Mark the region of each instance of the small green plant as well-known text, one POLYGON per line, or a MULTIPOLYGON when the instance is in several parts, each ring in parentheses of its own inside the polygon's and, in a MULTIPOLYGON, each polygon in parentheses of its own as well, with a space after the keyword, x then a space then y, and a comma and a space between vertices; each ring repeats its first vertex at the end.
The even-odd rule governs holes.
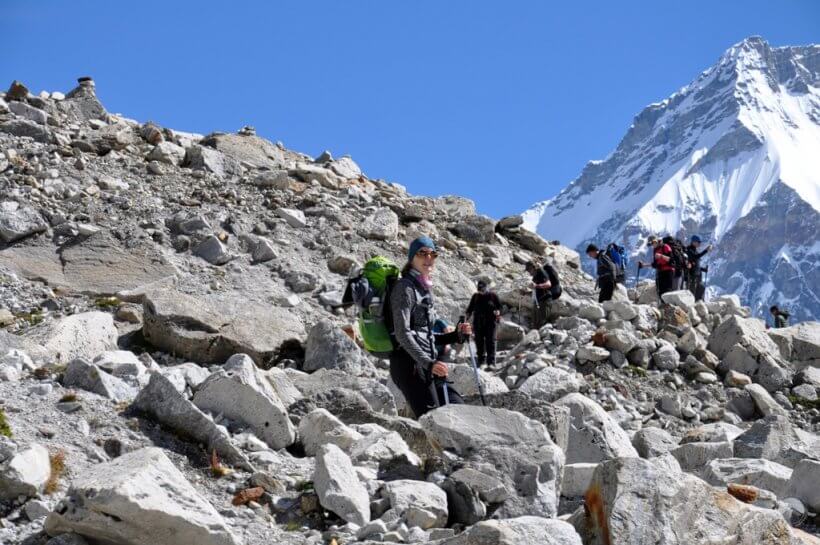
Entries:
POLYGON ((96 299, 94 304, 98 308, 102 310, 112 310, 117 308, 120 304, 120 300, 116 297, 101 297, 96 299))
POLYGON ((293 532, 298 531, 301 527, 301 526, 299 522, 295 520, 291 520, 286 523, 284 527, 286 531, 293 532))
POLYGON ((798 405, 808 410, 812 409, 816 409, 820 410, 820 398, 813 400, 807 399, 793 395, 787 395, 789 401, 794 405, 798 405))
POLYGON ((0 410, 0 435, 8 437, 12 437, 12 431, 7 421, 5 413, 2 408, 0 410))
POLYGON ((17 314, 17 318, 27 322, 32 326, 36 325, 43 321, 43 316, 40 311, 35 311, 33 312, 17 314))
POLYGON ((645 377, 647 376, 647 372, 644 368, 633 365, 628 365, 626 368, 628 372, 629 372, 634 375, 640 376, 641 377, 645 377))
POLYGON ((65 471, 65 451, 59 450, 49 456, 50 466, 50 475, 45 485, 44 490, 45 493, 50 495, 56 492, 58 488, 60 479, 61 479, 65 471))
POLYGON ((313 481, 307 480, 301 480, 296 483, 295 488, 297 491, 304 492, 310 492, 314 491, 314 485, 313 481))

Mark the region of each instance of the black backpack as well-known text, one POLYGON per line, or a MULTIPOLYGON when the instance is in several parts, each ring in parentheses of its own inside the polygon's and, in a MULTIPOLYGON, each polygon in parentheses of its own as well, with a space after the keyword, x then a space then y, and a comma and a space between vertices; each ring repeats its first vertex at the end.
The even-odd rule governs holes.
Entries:
POLYGON ((679 272, 685 272, 687 269, 688 259, 684 245, 681 240, 671 237, 666 237, 662 240, 665 244, 669 245, 672 251, 670 264, 679 272))

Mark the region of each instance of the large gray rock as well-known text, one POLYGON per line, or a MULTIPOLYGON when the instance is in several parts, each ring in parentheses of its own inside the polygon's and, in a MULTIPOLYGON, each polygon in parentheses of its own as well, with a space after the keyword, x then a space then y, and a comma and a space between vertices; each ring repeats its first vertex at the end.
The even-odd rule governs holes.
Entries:
POLYGON ((757 421, 746 431, 734 440, 734 456, 744 458, 761 458, 773 461, 793 469, 801 459, 808 458, 820 458, 820 449, 817 442, 810 444, 802 438, 786 416, 773 415, 757 421))
POLYGON ((320 369, 310 374, 291 370, 286 371, 287 375, 294 386, 305 397, 314 397, 334 388, 343 388, 360 393, 372 409, 386 415, 397 415, 397 402, 389 387, 374 379, 354 376, 346 371, 338 369, 320 369))
POLYGON ((213 265, 223 265, 229 262, 233 257, 220 240, 216 236, 212 235, 207 237, 194 248, 192 254, 201 258, 213 265))
POLYGON ((352 446, 362 439, 362 434, 348 427, 337 418, 324 409, 318 408, 303 417, 299 423, 298 431, 300 441, 307 456, 315 456, 323 444, 334 444, 347 453, 351 452, 352 446))
POLYGON ((791 469, 778 463, 763 459, 731 458, 711 460, 702 471, 702 476, 710 485, 723 487, 730 483, 749 485, 771 491, 780 498, 785 498, 789 481, 793 473, 791 469))
POLYGON ((359 229, 360 234, 366 238, 377 240, 394 240, 398 234, 399 224, 399 220, 397 214, 388 208, 380 208, 367 217, 361 225, 359 229))
POLYGON ((71 531, 97 542, 127 545, 177 545, 185 543, 204 545, 236 545, 240 542, 227 527, 221 516, 211 504, 198 493, 159 448, 145 448, 122 455, 112 461, 91 467, 75 476, 67 496, 46 519, 45 530, 51 537, 71 531))
POLYGON ((725 492, 717 490, 698 478, 688 474, 670 470, 651 461, 638 458, 620 458, 604 462, 598 466, 586 497, 587 510, 573 515, 573 523, 587 545, 627 544, 632 545, 687 545, 697 543, 719 543, 729 545, 793 545, 789 525, 777 511, 757 508, 740 502, 725 492))
POLYGON ((418 526, 425 530, 431 528, 444 526, 447 521, 448 511, 447 495, 444 490, 432 483, 421 481, 403 479, 387 482, 383 488, 383 495, 389 500, 391 508, 400 516, 404 516, 410 526, 418 526), (421 513, 417 511, 425 511, 428 513, 421 513))
POLYGON ((635 433, 632 439, 632 444, 635 449, 642 458, 652 458, 663 455, 670 451, 677 446, 678 441, 671 436, 666 430, 656 427, 645 427, 635 433))
POLYGON ((762 354, 777 354, 779 351, 777 346, 766 333, 765 326, 760 320, 741 317, 734 315, 721 322, 713 331, 709 338, 708 349, 720 358, 723 359, 736 344, 740 344, 751 357, 756 358, 762 354))
POLYGON ((321 505, 347 521, 361 526, 370 521, 370 511, 369 496, 364 484, 360 482, 349 457, 337 446, 329 444, 321 447, 316 455, 316 467, 313 479, 315 489, 321 505))
POLYGON ((820 322, 815 321, 811 322, 802 322, 786 328, 768 330, 769 337, 776 343, 783 358, 790 361, 799 362, 809 366, 820 367, 820 322))
POLYGON ((682 470, 699 475, 710 461, 723 458, 730 458, 733 454, 733 447, 732 443, 728 441, 722 442, 691 442, 683 444, 669 451, 678 461, 682 470))
POLYGON ((548 367, 525 379, 527 380, 518 388, 518 390, 538 399, 549 402, 553 402, 562 397, 568 394, 578 392, 581 387, 581 382, 575 374, 556 367, 548 367))
POLYGON ((0 131, 14 136, 23 137, 29 137, 38 142, 47 143, 51 140, 51 134, 47 127, 31 121, 17 118, 18 119, 11 119, 0 124, 0 131))
POLYGON ((450 405, 429 412, 419 420, 431 443, 438 447, 452 450, 467 458, 475 469, 489 474, 504 483, 505 489, 516 492, 494 510, 497 517, 512 517, 528 514, 536 514, 549 517, 556 516, 564 461, 563 452, 552 442, 544 425, 517 412, 487 407, 466 405, 450 405))
POLYGON ((10 243, 30 235, 43 232, 47 229, 47 225, 39 213, 32 206, 21 204, 15 201, 4 201, 0 203, 0 239, 5 242, 10 243))
POLYGON ((171 279, 176 273, 175 267, 169 263, 151 242, 131 239, 127 244, 116 240, 109 232, 103 231, 77 242, 57 248, 50 243, 23 246, 17 245, 0 251, 0 263, 28 279, 46 282, 51 286, 67 288, 71 291, 92 295, 113 295, 120 291, 135 290, 152 283, 171 279))
POLYGON ((143 334, 148 342, 157 347, 199 363, 222 363, 234 354, 243 353, 248 355, 259 365, 267 364, 276 357, 283 343, 301 339, 304 335, 304 328, 299 317, 283 308, 251 302, 244 298, 231 296, 192 296, 173 290, 155 290, 145 294, 143 334))
POLYGON ((63 379, 63 386, 72 387, 92 392, 116 402, 132 400, 136 396, 136 392, 131 386, 121 379, 110 374, 88 361, 78 358, 69 363, 63 379))
POLYGON ((815 513, 820 512, 820 460, 804 459, 795 466, 790 479, 786 487, 784 494, 790 497, 795 497, 800 500, 815 513))
POLYGON ((694 306, 695 302, 694 294, 687 290, 681 290, 679 291, 675 291, 664 293, 662 297, 663 302, 669 304, 681 307, 685 309, 688 309, 694 306))
POLYGON ((552 443, 544 425, 513 411, 470 405, 448 405, 425 414, 419 421, 431 441, 442 448, 449 449, 461 454, 468 454, 473 451, 490 446, 503 445, 534 446, 552 443))
POLYGON ((185 157, 185 149, 171 142, 164 141, 158 143, 147 156, 147 160, 157 161, 172 165, 178 165, 182 163, 185 157))
POLYGON ((183 165, 194 169, 203 170, 213 173, 220 178, 236 176, 241 174, 242 168, 238 162, 234 159, 225 155, 219 151, 214 149, 198 145, 194 145, 187 148, 183 165))
POLYGON ((454 226, 452 230, 461 238, 470 243, 488 243, 493 242, 495 231, 495 222, 491 218, 481 215, 473 215, 464 218, 454 226))
POLYGON ((47 448, 37 443, 33 443, 26 448, 16 450, 9 458, 4 460, 0 456, 0 500, 14 500, 19 496, 32 497, 42 491, 43 487, 51 475, 51 468, 47 448))
MULTIPOLYGON (((452 382, 455 389, 463 396, 471 396, 478 395, 479 391, 475 377, 475 373, 471 365, 463 365, 453 364, 449 366, 448 380, 452 382)), ((485 394, 504 393, 509 390, 502 380, 496 376, 483 370, 479 370, 479 379, 485 394)))
POLYGON ((755 405, 760 413, 764 416, 775 414, 787 415, 787 411, 768 393, 764 387, 759 384, 747 384, 744 389, 750 394, 755 405))
POLYGON ((311 329, 307 337, 303 369, 308 372, 323 369, 338 369, 354 375, 358 374, 369 365, 365 354, 341 328, 329 320, 318 321, 311 329))
POLYGON ((27 333, 26 337, 30 340, 43 346, 54 360, 66 362, 79 358, 93 360, 98 354, 117 348, 118 333, 110 313, 91 311, 67 316, 54 321, 45 323, 27 333))
POLYGON ((441 542, 440 545, 582 545, 581 538, 571 525, 563 521, 533 516, 521 516, 521 517, 498 520, 489 520, 480 522, 469 528, 459 535, 441 542))
POLYGON ((222 369, 212 374, 198 387, 192 402, 202 410, 217 414, 221 414, 231 419, 248 425, 254 433, 272 448, 279 449, 289 446, 295 439, 295 429, 288 416, 286 408, 262 373, 248 355, 238 354, 231 357, 224 365, 222 369))
POLYGON ((569 408, 571 421, 568 446, 566 450, 566 459, 567 463, 589 462, 594 463, 618 457, 637 457, 638 453, 632 445, 629 437, 613 418, 609 416, 603 408, 594 401, 579 393, 572 393, 558 400, 555 404, 569 408))
POLYGON ((184 396, 169 378, 160 373, 156 372, 151 374, 148 385, 142 389, 132 404, 134 409, 148 416, 183 438, 189 438, 205 446, 209 453, 215 452, 220 460, 250 471, 254 470, 246 456, 234 446, 226 430, 215 423, 184 396))
POLYGON ((280 168, 284 165, 286 158, 285 150, 269 141, 252 134, 224 134, 214 133, 203 138, 201 143, 217 150, 234 161, 240 163, 245 163, 255 167, 273 169, 280 168))

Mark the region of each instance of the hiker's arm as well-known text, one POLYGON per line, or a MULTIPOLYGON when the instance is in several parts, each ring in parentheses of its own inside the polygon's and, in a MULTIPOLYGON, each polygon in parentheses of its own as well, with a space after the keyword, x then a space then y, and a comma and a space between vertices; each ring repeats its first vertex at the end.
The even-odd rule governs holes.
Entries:
POLYGON ((435 334, 435 343, 438 345, 457 344, 462 342, 458 331, 453 331, 448 333, 435 334))
POLYGON ((702 258, 702 257, 708 253, 711 248, 711 245, 704 250, 703 251, 698 253, 697 256, 698 259, 702 258))
POLYGON ((475 307, 476 295, 474 294, 471 298, 471 299, 466 310, 466 317, 468 320, 471 316, 473 312, 475 307))
POLYGON ((415 295, 413 286, 403 282, 396 285, 392 291, 390 300, 393 320, 394 334, 399 345, 409 354, 416 364, 417 369, 426 373, 435 361, 418 344, 412 330, 412 311, 415 301, 415 295))

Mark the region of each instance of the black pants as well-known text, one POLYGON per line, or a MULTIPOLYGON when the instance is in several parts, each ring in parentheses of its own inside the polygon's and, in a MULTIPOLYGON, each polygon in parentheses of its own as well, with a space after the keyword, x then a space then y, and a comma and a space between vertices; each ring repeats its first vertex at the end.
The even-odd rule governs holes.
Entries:
POLYGON ((675 274, 675 270, 658 270, 657 275, 658 293, 659 297, 665 293, 669 292, 674 290, 675 274))
POLYGON ((605 276, 603 277, 599 277, 598 281, 601 290, 599 296, 598 302, 600 303, 611 300, 614 292, 615 287, 615 283, 614 279, 610 276, 605 276))
POLYGON ((450 404, 463 404, 463 400, 457 391, 449 384, 445 385, 438 381, 419 376, 416 370, 414 362, 410 356, 403 350, 399 349, 394 351, 390 358, 390 374, 393 381, 403 394, 417 419, 430 410, 445 405, 443 387, 447 388, 450 404))
POLYGON ((493 316, 488 319, 490 323, 474 322, 474 337, 476 346, 477 358, 478 365, 485 363, 492 366, 495 362, 496 343, 495 339, 496 329, 495 317, 493 316))

